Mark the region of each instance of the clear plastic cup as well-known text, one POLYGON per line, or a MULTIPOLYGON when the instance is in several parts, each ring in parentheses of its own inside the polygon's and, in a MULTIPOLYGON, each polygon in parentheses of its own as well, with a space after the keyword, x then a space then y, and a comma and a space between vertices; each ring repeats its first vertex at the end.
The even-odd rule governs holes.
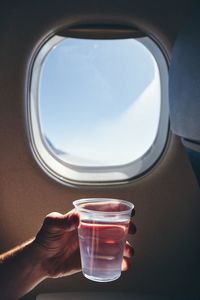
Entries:
POLYGON ((80 224, 78 229, 80 249, 81 257, 82 271, 85 277, 91 280, 101 282, 107 282, 115 280, 120 277, 124 246, 126 242, 131 213, 134 206, 132 203, 123 200, 106 198, 89 198, 87 199, 82 199, 74 201, 73 203, 80 217, 80 224))

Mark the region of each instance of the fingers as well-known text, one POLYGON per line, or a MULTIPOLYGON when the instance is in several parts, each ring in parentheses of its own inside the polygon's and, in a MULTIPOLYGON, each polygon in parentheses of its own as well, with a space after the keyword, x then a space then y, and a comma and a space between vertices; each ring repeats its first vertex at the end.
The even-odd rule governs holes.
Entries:
POLYGON ((133 217, 135 214, 135 209, 133 208, 131 213, 131 217, 133 217))
POLYGON ((134 250, 133 248, 128 241, 127 241, 125 246, 123 254, 122 267, 122 271, 127 271, 131 266, 131 259, 134 254, 134 250))
POLYGON ((79 225, 80 220, 79 217, 78 213, 73 210, 73 211, 70 212, 64 215, 64 226, 66 230, 67 228, 67 231, 71 231, 77 228, 79 225))
MULTIPOLYGON (((135 234, 136 232, 136 228, 135 224, 131 221, 130 220, 128 232, 130 234, 135 234)), ((131 217, 133 217, 135 214, 135 209, 133 208, 131 213, 131 217)))
MULTIPOLYGON (((133 248, 127 240, 126 243, 123 254, 122 267, 122 271, 127 271, 131 266, 131 259, 134 254, 134 250, 133 248)), ((136 232, 136 228, 135 224, 131 221, 130 220, 128 231, 129 234, 135 234, 136 232)), ((131 215, 132 216, 136 215, 135 214, 135 210, 133 208, 131 215)))
POLYGON ((45 227, 49 227, 60 228, 64 229, 68 231, 71 231, 77 228, 79 224, 79 216, 76 212, 72 211, 70 211, 70 212, 64 215, 57 212, 53 212, 49 214, 45 217, 44 224, 45 227))
POLYGON ((124 250, 123 255, 123 256, 129 258, 131 258, 134 254, 134 249, 133 248, 127 240, 124 250))
POLYGON ((122 261, 122 268, 121 266, 122 271, 128 271, 126 270, 130 269, 131 263, 130 258, 128 258, 124 257, 122 261))
POLYGON ((129 234, 135 234, 136 232, 136 228, 135 224, 131 221, 130 220, 128 231, 129 234))

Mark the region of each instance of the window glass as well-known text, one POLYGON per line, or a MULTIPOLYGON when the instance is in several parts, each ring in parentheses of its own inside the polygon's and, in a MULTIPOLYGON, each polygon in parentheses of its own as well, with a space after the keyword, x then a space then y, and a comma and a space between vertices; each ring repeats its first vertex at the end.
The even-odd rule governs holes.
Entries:
MULTIPOLYGON (((161 71, 155 56, 149 48, 156 47, 157 57, 162 57, 160 50, 149 38, 137 39, 89 40, 90 39, 64 38, 58 36, 49 41, 40 52, 35 62, 32 83, 31 113, 32 121, 38 123, 32 133, 35 145, 39 138, 42 146, 52 156, 51 160, 57 160, 57 172, 59 172, 58 164, 66 167, 65 175, 70 168, 78 174, 78 167, 80 167, 80 173, 84 174, 84 168, 94 173, 94 178, 98 177, 98 167, 100 171, 99 179, 101 182, 104 167, 106 172, 112 172, 112 168, 122 167, 124 172, 126 165, 134 167, 133 163, 148 155, 158 139, 161 122, 162 101, 166 101, 165 91, 167 67, 163 57, 161 64, 165 71, 161 71), (165 76, 165 83, 162 82, 162 72, 165 76)), ((162 145, 157 152, 158 157, 166 142, 168 117, 167 106, 165 104, 165 119, 164 138, 162 134, 162 145)), ((155 155, 153 155, 152 164, 154 163, 155 155)), ((118 169, 119 173, 123 171, 118 169)))

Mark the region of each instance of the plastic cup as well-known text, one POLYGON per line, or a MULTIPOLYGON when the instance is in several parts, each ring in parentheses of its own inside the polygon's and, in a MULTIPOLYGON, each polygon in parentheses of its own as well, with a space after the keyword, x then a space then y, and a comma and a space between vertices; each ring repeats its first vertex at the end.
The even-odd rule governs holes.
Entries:
POLYGON ((131 212, 134 207, 132 203, 123 200, 106 198, 91 198, 87 199, 82 199, 74 201, 73 203, 80 217, 80 224, 78 230, 80 250, 81 257, 82 271, 85 277, 91 280, 101 282, 107 282, 115 280, 119 278, 121 274, 121 268, 123 256, 123 252, 127 237, 128 229, 130 220, 131 212))

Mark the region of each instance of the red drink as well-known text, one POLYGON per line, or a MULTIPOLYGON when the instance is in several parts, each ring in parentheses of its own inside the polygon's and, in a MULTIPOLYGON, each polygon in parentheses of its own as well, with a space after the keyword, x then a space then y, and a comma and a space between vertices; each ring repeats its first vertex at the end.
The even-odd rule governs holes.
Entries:
POLYGON ((112 281, 120 277, 121 273, 121 268, 123 256, 123 252, 126 240, 132 210, 134 205, 130 202, 118 199, 102 198, 89 198, 87 199, 80 199, 73 202, 76 209, 80 216, 80 225, 78 229, 82 269, 84 276, 94 281, 105 282, 112 281))
POLYGON ((93 280, 98 281, 109 281, 114 280, 120 277, 122 260, 123 256, 123 252, 126 240, 128 229, 129 221, 125 220, 124 222, 121 221, 109 223, 106 221, 105 223, 91 220, 81 220, 79 228, 79 238, 81 255, 82 267, 83 272, 85 276, 93 280))

